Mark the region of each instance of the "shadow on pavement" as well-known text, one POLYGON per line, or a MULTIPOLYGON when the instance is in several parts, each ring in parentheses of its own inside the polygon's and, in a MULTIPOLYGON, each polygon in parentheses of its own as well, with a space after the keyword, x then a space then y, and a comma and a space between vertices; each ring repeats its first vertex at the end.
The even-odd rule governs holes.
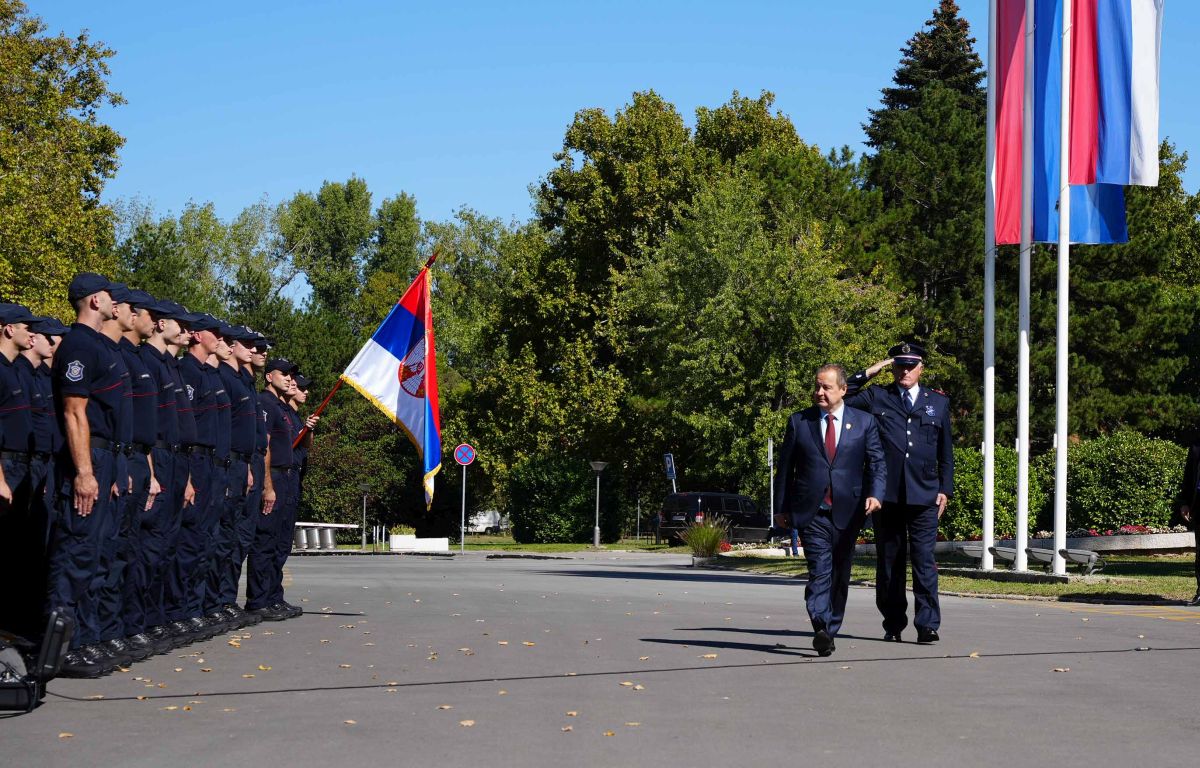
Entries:
POLYGON ((751 575, 735 571, 710 571, 694 569, 688 566, 669 566, 655 565, 652 570, 639 571, 631 570, 614 570, 602 567, 593 569, 540 571, 540 575, 553 576, 570 576, 586 578, 629 579, 667 581, 710 582, 748 584, 759 584, 803 586, 807 581, 802 578, 789 578, 774 576, 751 575))
MULTIPOLYGON (((714 664, 574 673, 556 673, 502 677, 490 676, 479 678, 351 685, 301 687, 246 691, 203 691, 152 696, 140 699, 136 696, 108 697, 103 699, 81 698, 47 691, 47 697, 97 705, 138 700, 150 701, 204 697, 249 696, 300 693, 415 688, 528 681, 543 681, 584 678, 643 676, 658 673, 682 673, 740 669, 757 669, 803 665, 893 663, 929 663, 998 658, 1025 658, 1127 654, 1146 652, 1200 651, 1200 646, 1153 648, 1121 648, 1117 649, 1032 651, 988 654, 951 654, 923 656, 853 658, 837 657, 817 658, 800 650, 753 644, 721 643, 719 647, 751 650, 785 656, 788 660, 760 661, 726 664, 714 664)), ((687 641, 672 638, 641 638, 642 642, 698 646, 705 646, 705 642, 687 641)))

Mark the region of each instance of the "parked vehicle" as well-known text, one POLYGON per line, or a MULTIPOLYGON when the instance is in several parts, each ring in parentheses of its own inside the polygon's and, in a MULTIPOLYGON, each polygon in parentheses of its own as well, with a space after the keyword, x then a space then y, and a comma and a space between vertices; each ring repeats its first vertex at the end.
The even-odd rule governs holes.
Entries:
POLYGON ((511 525, 508 517, 503 515, 497 510, 483 510, 472 515, 467 522, 467 532, 478 534, 498 534, 510 529, 511 525))
POLYGON ((759 510, 754 501, 745 495, 717 492, 682 492, 666 495, 659 516, 657 533, 660 541, 670 542, 679 540, 680 533, 689 525, 713 515, 719 516, 728 522, 731 543, 767 541, 771 521, 767 513, 759 510))

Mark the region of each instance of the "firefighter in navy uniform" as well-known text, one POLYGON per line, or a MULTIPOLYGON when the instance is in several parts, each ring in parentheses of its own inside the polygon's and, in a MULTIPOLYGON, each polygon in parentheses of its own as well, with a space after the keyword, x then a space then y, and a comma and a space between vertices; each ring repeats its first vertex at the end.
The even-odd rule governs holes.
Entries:
POLYGON ((279 621, 299 615, 294 608, 283 602, 282 564, 286 557, 280 558, 281 541, 286 537, 289 551, 294 519, 289 519, 292 509, 296 470, 292 443, 298 435, 298 426, 286 401, 294 387, 293 376, 297 366, 286 359, 279 358, 267 361, 265 368, 266 385, 259 396, 259 407, 265 414, 268 443, 266 457, 267 471, 264 475, 264 497, 247 563, 247 610, 255 611, 266 621, 279 621))
POLYGON ((39 515, 35 515, 33 499, 35 479, 31 467, 34 433, 31 402, 32 378, 26 371, 29 367, 22 354, 34 344, 29 325, 36 319, 25 306, 3 303, 0 307, 0 533, 11 547, 0 560, 0 584, 4 585, 6 609, 0 617, 0 629, 8 630, 31 640, 37 639, 41 622, 40 597, 36 590, 25 589, 30 561, 30 545, 38 539, 39 515))
POLYGON ((28 639, 38 642, 45 627, 45 588, 48 572, 48 549, 54 515, 54 457, 62 449, 63 441, 56 414, 50 365, 56 348, 68 328, 54 318, 36 318, 29 326, 32 336, 32 346, 23 352, 19 361, 26 378, 30 395, 33 439, 30 467, 31 484, 30 521, 33 526, 30 539, 22 545, 26 547, 28 570, 22 573, 27 585, 19 591, 31 602, 27 609, 38 625, 28 639))
POLYGON ((116 518, 116 504, 111 492, 117 473, 116 423, 124 397, 121 361, 114 345, 99 333, 105 321, 113 317, 112 282, 95 273, 80 273, 73 278, 67 294, 78 315, 56 352, 52 369, 57 411, 65 440, 64 450, 56 459, 56 513, 49 555, 48 605, 73 617, 76 629, 59 676, 70 677, 97 677, 130 660, 99 647, 100 631, 96 604, 89 587, 100 566, 101 539, 116 518))
POLYGON ((899 642, 907 625, 906 562, 911 558, 915 609, 914 622, 919 643, 938 642, 941 619, 934 548, 940 518, 953 491, 953 452, 949 399, 944 393, 918 384, 924 368, 925 348, 915 342, 904 342, 889 349, 889 358, 853 375, 848 382, 847 404, 873 414, 879 424, 887 461, 887 487, 881 511, 873 516, 877 553, 876 603, 883 617, 885 640, 899 642), (895 381, 885 386, 867 386, 867 382, 890 364, 895 381))

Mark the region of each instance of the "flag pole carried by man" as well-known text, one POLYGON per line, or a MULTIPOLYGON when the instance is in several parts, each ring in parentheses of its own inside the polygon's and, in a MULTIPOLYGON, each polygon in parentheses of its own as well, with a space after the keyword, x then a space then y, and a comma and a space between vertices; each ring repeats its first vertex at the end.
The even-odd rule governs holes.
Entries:
POLYGON ((423 484, 427 506, 432 504, 435 477, 441 468, 441 444, 435 348, 430 299, 429 269, 437 257, 436 252, 426 263, 405 293, 351 362, 338 381, 348 383, 374 404, 403 429, 413 443, 422 462, 423 484))

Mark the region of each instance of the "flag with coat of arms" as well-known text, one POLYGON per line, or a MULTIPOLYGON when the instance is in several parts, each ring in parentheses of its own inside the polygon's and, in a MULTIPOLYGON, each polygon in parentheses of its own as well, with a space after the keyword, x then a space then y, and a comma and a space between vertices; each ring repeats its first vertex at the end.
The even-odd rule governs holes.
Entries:
POLYGON ((432 504, 435 476, 441 469, 441 445, 435 348, 430 301, 429 268, 431 258, 371 337, 358 352, 341 377, 392 419, 404 431, 415 446, 422 463, 424 489, 427 506, 432 504))

